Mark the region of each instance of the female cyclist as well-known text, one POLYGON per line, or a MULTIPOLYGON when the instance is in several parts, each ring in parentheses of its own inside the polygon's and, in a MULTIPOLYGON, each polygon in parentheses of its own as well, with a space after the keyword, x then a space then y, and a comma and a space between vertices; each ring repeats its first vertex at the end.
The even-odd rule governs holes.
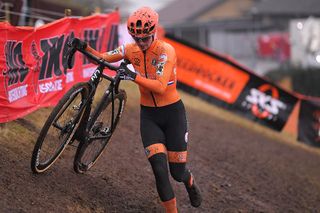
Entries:
POLYGON ((156 33, 158 25, 158 14, 152 9, 148 7, 142 7, 129 16, 127 23, 128 33, 131 35, 135 42, 129 44, 123 45, 112 51, 104 53, 99 53, 93 49, 84 42, 78 40, 79 46, 99 57, 104 59, 109 62, 114 62, 124 59, 130 60, 136 72, 126 71, 124 78, 130 80, 138 84, 141 96, 140 132, 145 152, 150 163, 155 177, 157 190, 163 205, 167 212, 177 212, 177 207, 175 195, 169 180, 169 171, 174 180, 184 183, 190 199, 191 205, 195 207, 200 206, 202 200, 200 192, 190 171, 186 168, 187 158, 188 129, 185 109, 176 88, 176 56, 174 48, 167 43, 156 38, 156 33))

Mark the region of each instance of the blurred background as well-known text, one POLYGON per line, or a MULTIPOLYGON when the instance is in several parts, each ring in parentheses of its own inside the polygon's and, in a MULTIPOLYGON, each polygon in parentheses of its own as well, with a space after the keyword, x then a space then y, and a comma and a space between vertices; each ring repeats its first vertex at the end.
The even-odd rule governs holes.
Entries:
POLYGON ((288 90, 312 96, 320 96, 320 7, 319 0, 203 0, 199 1, 189 0, 145 0, 141 1, 129 0, 18 0, 5 0, 0 2, 0 14, 1 20, 8 20, 12 25, 29 26, 37 26, 64 17, 66 8, 71 9, 72 16, 87 16, 97 12, 106 13, 118 7, 123 23, 131 12, 142 6, 149 6, 157 10, 160 16, 160 22, 167 33, 209 50, 231 57, 239 63, 249 68, 255 73, 268 79, 288 90))

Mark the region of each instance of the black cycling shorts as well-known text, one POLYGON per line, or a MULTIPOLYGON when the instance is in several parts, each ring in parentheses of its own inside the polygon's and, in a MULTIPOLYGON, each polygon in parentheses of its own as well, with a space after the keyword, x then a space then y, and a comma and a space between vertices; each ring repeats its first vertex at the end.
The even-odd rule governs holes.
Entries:
POLYGON ((166 106, 160 107, 153 107, 141 106, 141 112, 140 116, 141 120, 140 125, 140 130, 143 144, 145 149, 146 148, 156 144, 163 144, 167 151, 176 152, 180 152, 187 151, 188 133, 188 126, 186 116, 185 108, 183 103, 180 99, 178 102, 166 106))

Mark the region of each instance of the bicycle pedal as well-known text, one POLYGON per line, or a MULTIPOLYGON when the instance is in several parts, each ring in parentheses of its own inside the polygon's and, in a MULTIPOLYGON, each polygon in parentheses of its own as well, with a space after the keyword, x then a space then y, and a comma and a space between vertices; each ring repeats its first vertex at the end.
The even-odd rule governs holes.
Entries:
POLYGON ((91 129, 94 134, 99 133, 97 132, 101 132, 101 129, 103 125, 103 122, 96 122, 92 128, 93 129, 91 129))
POLYGON ((72 106, 73 110, 79 110, 80 108, 80 104, 79 106, 75 105, 72 106))
POLYGON ((100 131, 100 134, 104 136, 108 135, 110 131, 110 128, 106 127, 105 129, 100 131))

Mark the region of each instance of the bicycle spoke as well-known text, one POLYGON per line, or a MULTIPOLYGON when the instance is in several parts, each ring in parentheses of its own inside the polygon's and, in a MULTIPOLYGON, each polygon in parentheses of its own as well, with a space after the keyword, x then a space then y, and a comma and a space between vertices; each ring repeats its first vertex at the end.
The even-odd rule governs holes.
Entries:
POLYGON ((56 122, 52 124, 52 125, 61 131, 62 131, 64 127, 62 127, 58 124, 56 122))
POLYGON ((86 83, 80 83, 72 88, 62 99, 58 104, 50 115, 44 126, 41 131, 34 149, 33 154, 31 165, 33 172, 38 173, 42 172, 51 166, 51 165, 60 155, 67 145, 71 139, 76 129, 80 119, 83 114, 85 105, 83 104, 85 99, 89 93, 89 90, 86 83))
POLYGON ((86 141, 79 145, 75 158, 74 167, 75 171, 79 173, 83 173, 92 167, 96 161, 101 155, 103 151, 108 143, 113 133, 122 113, 125 102, 126 97, 124 92, 116 95, 114 101, 114 106, 112 106, 112 102, 110 97, 103 99, 107 101, 101 103, 96 109, 91 118, 90 122, 94 122, 88 125, 90 128, 89 132, 89 136, 86 141))

